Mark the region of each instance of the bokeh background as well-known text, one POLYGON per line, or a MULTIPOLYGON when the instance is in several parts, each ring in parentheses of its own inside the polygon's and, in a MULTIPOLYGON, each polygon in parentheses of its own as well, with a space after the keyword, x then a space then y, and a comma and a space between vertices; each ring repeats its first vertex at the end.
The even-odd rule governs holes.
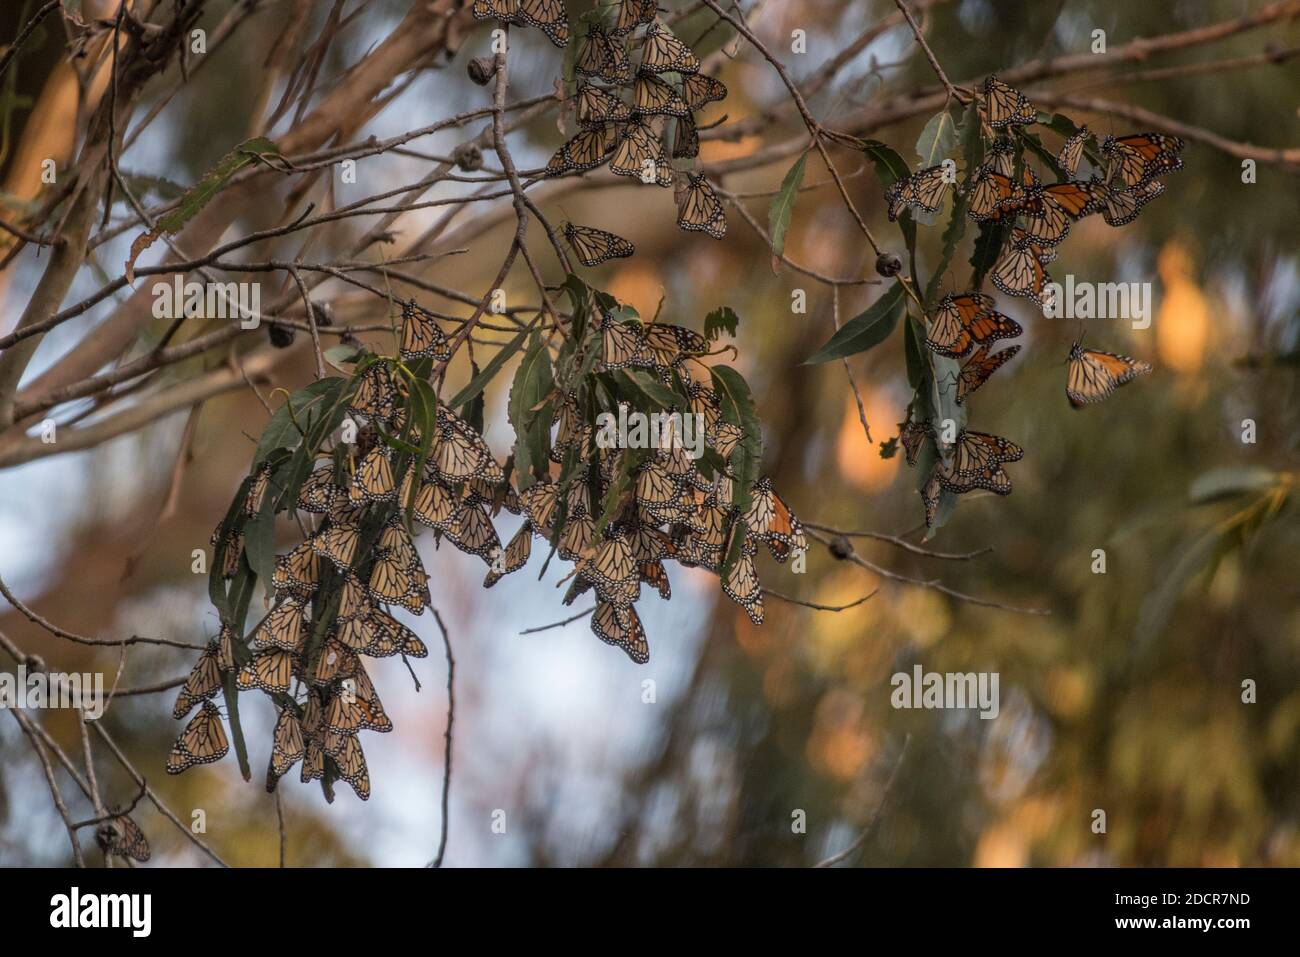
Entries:
MULTIPOLYGON (((673 600, 641 602, 653 659, 640 667, 593 637, 585 620, 526 636, 520 631, 566 618, 555 566, 538 582, 539 560, 485 592, 478 561, 420 540, 456 657, 456 708, 448 865, 811 865, 847 847, 871 825, 854 862, 869 865, 1300 865, 1300 538, 1293 495, 1300 462, 1298 182, 1294 173, 1261 163, 1255 184, 1242 183, 1240 160, 1193 141, 1164 195, 1121 231, 1092 217, 1074 228, 1052 273, 1084 281, 1152 281, 1156 319, 1145 332, 1108 319, 1086 323, 1088 344, 1152 361, 1156 373, 1079 413, 1065 403, 1064 360, 1078 323, 1046 320, 1000 295, 999 302, 1025 326, 1024 351, 973 399, 972 425, 1023 444, 1010 498, 968 495, 929 548, 983 555, 966 561, 933 560, 869 538, 854 544, 873 563, 998 603, 1051 611, 1031 616, 885 580, 814 545, 802 577, 761 558, 764 583, 812 602, 839 606, 878 588, 874 598, 838 614, 767 600, 767 622, 755 628, 706 573, 673 569, 673 600), (919 664, 927 670, 1000 673, 1001 715, 892 709, 889 676, 919 664), (1107 811, 1107 834, 1090 829, 1096 808, 1107 811), (1258 683, 1258 702, 1242 703, 1245 679, 1258 683), (1242 442, 1242 420, 1254 419, 1258 441, 1242 442), (1107 551, 1106 574, 1091 571, 1097 548, 1107 551)), ((705 313, 727 304, 742 318, 735 344, 766 427, 764 470, 805 521, 920 539, 915 474, 878 447, 895 434, 908 398, 901 334, 851 363, 873 436, 868 443, 842 366, 800 364, 834 330, 830 290, 786 267, 773 271, 767 247, 732 209, 724 243, 676 230, 668 194, 621 180, 544 205, 549 214, 618 231, 639 253, 591 277, 640 310, 700 329, 705 313), (808 313, 791 314, 792 289, 807 289, 808 313)), ((0 575, 37 610, 73 632, 208 639, 219 626, 191 564, 246 470, 265 411, 247 391, 205 404, 175 511, 159 523, 186 414, 87 452, 55 456, 0 473, 0 575)), ((332 807, 293 774, 283 781, 290 865, 424 865, 438 847, 446 697, 441 642, 428 616, 411 622, 433 651, 410 672, 390 659, 372 671, 397 731, 364 737, 374 794, 365 804, 344 787, 332 807)), ((958 1, 931 5, 924 18, 934 53, 956 81, 1052 54, 1085 52, 1099 27, 1112 45, 1239 16, 1263 4, 1189 1, 1167 4, 958 1)), ((1137 64, 1028 87, 1128 101, 1241 142, 1294 145, 1300 75, 1292 58, 1217 74, 1114 84, 1107 76, 1297 47, 1294 20, 1137 64)), ((105 724, 171 808, 207 810, 209 843, 231 864, 274 865, 278 852, 275 806, 259 783, 269 746, 271 706, 245 708, 255 781, 241 780, 233 758, 169 779, 162 769, 176 723, 170 693, 117 699, 105 724)), ((122 161, 132 175, 188 184, 246 133, 259 70, 291 4, 277 3, 195 75, 122 161)), ((69 864, 69 848, 39 767, 14 721, 0 715, 0 865, 69 864)), ((829 124, 934 79, 905 26, 884 30, 810 104, 829 124)), ((891 2, 760 2, 752 27, 782 52, 793 28, 808 30, 808 54, 782 56, 796 80, 810 77, 847 39, 895 10, 891 2)), ((484 26, 451 59, 423 72, 356 135, 392 135, 488 101, 466 78, 466 60, 487 51, 484 26)), ((869 251, 833 188, 801 195, 785 253, 828 275, 872 275, 869 251)), ((480 230, 484 209, 469 211, 436 247, 471 250, 419 272, 480 295, 499 264, 514 218, 480 230)), ((739 122, 781 99, 779 79, 748 49, 721 65, 731 96, 708 115, 739 122)), ((6 607, 0 632, 56 669, 117 673, 120 657, 56 641, 6 607)), ((40 122, 53 142, 71 119, 58 97, 9 112, 3 182, 10 197, 23 194, 23 129, 40 122)), ((362 3, 324 70, 340 69, 389 32, 408 4, 362 3)), ((546 93, 562 57, 534 31, 516 32, 511 94, 546 93)), ((390 154, 364 161, 356 185, 336 184, 339 204, 417 179, 430 159, 390 154)), ((877 236, 901 250, 869 165, 838 150, 850 191, 877 236)), ((135 813, 161 864, 202 865, 208 861, 146 802, 135 813)), ((186 673, 187 653, 132 647, 120 683, 135 688, 186 673)), ((18 70, 15 93, 36 101, 54 80, 61 37, 49 29, 18 70)), ((761 223, 789 159, 725 177, 761 223)), ((539 168, 564 137, 549 117, 512 136, 520 167, 539 168)), ((0 278, 4 317, 17 316, 43 265, 29 249, 0 278)), ((703 163, 741 158, 798 132, 797 121, 762 135, 705 143, 703 163)), ((48 337, 28 375, 38 375, 114 306, 112 300, 48 337)), ((100 248, 72 291, 85 296, 125 257, 132 231, 100 248)), ((504 459, 512 437, 503 412, 509 372, 488 390, 488 440, 504 459)), ((924 116, 873 132, 912 162, 924 116)), ((128 802, 136 789, 105 752, 96 767, 110 801, 128 802)), ((312 379, 308 350, 276 369, 273 384, 293 389, 312 379)), ((71 753, 79 753, 72 713, 44 712, 42 722, 71 753)), ((437 209, 403 216, 395 232, 408 243, 439 218, 437 209)), ((874 302, 878 286, 842 289, 842 320, 874 302)), ((1101 134, 1137 131, 1122 118, 1072 113, 1101 134)), ((378 316, 373 300, 342 293, 343 320, 378 316)), ((467 133, 416 140, 411 149, 445 156, 467 133)), ((921 268, 935 260, 939 227, 922 231, 921 268)), ((944 288, 963 289, 969 235, 944 288)), ((524 300, 532 291, 521 269, 506 289, 524 300)), ((0 18, 10 37, 23 4, 11 3, 0 18)), ((329 243, 340 246, 362 226, 350 220, 329 243)), ((324 3, 299 5, 315 23, 329 12, 324 3)), ((93 816, 72 787, 73 818, 93 816)))

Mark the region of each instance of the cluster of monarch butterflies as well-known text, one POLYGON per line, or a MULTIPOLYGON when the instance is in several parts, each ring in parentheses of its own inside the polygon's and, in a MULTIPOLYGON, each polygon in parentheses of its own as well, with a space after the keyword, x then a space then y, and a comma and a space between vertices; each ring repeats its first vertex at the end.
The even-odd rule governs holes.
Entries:
MULTIPOLYGON (((590 589, 598 596, 591 630, 638 662, 648 661, 649 645, 635 608, 644 581, 666 599, 671 595, 665 560, 724 573, 722 589, 760 623, 764 608, 753 557, 762 542, 781 563, 807 546, 800 524, 766 481, 755 482, 744 515, 733 502, 733 474, 725 465, 744 433, 722 418, 718 394, 690 378, 683 363, 707 350, 704 337, 679 325, 622 323, 603 312, 590 337, 599 354, 593 371, 652 370, 662 378, 690 382, 690 412, 702 415, 707 443, 724 468, 705 480, 680 442, 668 441, 637 464, 628 495, 600 526, 599 489, 586 480, 537 480, 527 485, 496 461, 482 436, 466 419, 440 402, 433 411, 434 435, 421 437, 397 368, 429 358, 448 359, 452 350, 432 315, 412 301, 404 305, 397 365, 376 356, 363 363, 342 393, 347 413, 360 424, 353 442, 317 449, 309 472, 283 510, 305 520, 305 541, 275 558, 268 611, 245 636, 226 622, 193 666, 172 711, 178 720, 198 709, 176 741, 166 762, 169 774, 221 759, 231 747, 214 696, 257 689, 278 709, 265 785, 269 792, 300 760, 302 782, 320 779, 330 800, 333 782, 343 779, 364 800, 371 786, 358 732, 393 730, 362 658, 427 656, 425 642, 393 616, 393 605, 418 615, 430 604, 429 580, 411 534, 421 525, 487 564, 486 588, 528 563, 534 535, 547 539, 562 559, 576 563, 566 603, 590 589), (525 518, 519 531, 504 548, 492 521, 501 509, 525 518), (425 444, 428 453, 418 458, 397 454, 387 437, 399 434, 425 444), (744 534, 733 563, 724 554, 743 517, 744 534)), ((246 481, 247 494, 213 533, 222 580, 235 578, 245 561, 247 522, 264 513, 268 495, 278 496, 272 465, 263 462, 246 481)), ((557 433, 549 458, 556 465, 574 453, 608 484, 631 450, 600 448, 572 393, 561 396, 551 424, 557 433)))
POLYGON ((593 423, 582 415, 583 400, 575 390, 563 395, 555 413, 551 461, 559 465, 570 455, 593 466, 606 490, 626 470, 627 488, 602 529, 597 526, 590 483, 539 480, 519 493, 528 523, 507 549, 507 572, 526 562, 530 545, 520 538, 529 530, 554 543, 560 558, 575 561, 574 580, 563 601, 568 605, 587 590, 595 590, 597 601, 591 628, 603 641, 623 649, 637 663, 649 661, 649 644, 634 606, 645 583, 666 600, 672 593, 664 562, 670 561, 719 573, 721 588, 757 625, 763 621, 763 594, 754 559, 761 543, 780 564, 808 548, 801 525, 766 478, 754 482, 744 511, 736 503, 735 474, 728 463, 745 434, 739 426, 723 419, 718 393, 690 376, 685 361, 706 351, 705 339, 690 329, 664 323, 621 322, 603 311, 595 325, 601 346, 597 374, 637 368, 652 372, 663 382, 680 381, 690 399, 678 411, 701 424, 705 445, 724 465, 710 476, 701 472, 682 444, 669 434, 643 458, 634 450, 602 446, 593 423))
MULTIPOLYGON (((1025 95, 990 75, 977 102, 982 120, 996 135, 981 166, 970 173, 966 188, 968 216, 977 223, 1009 226, 991 278, 994 285, 1008 296, 1029 298, 1045 308, 1050 306, 1046 264, 1053 261, 1073 222, 1098 212, 1111 227, 1132 223, 1144 205, 1164 190, 1157 177, 1181 169, 1182 140, 1152 132, 1104 139, 1100 147, 1105 175, 1044 185, 1008 133, 1010 129, 1038 123, 1038 113, 1025 95)), ((992 297, 975 291, 945 296, 928 319, 925 345, 938 355, 964 360, 957 377, 955 402, 960 405, 1020 350, 1019 344, 994 352, 994 343, 1021 335, 1021 325, 995 309, 992 297)), ((967 430, 957 436, 948 461, 940 458, 921 490, 928 525, 933 523, 942 489, 959 494, 978 488, 1006 496, 1012 487, 1002 464, 1019 460, 1024 452, 1017 444, 996 436, 967 430)), ((1069 351, 1066 394, 1073 408, 1105 399, 1119 387, 1153 370, 1148 363, 1118 354, 1086 348, 1076 341, 1069 351)), ((952 177, 942 163, 898 179, 885 192, 891 222, 908 206, 931 212, 938 210, 952 177)), ((1085 125, 1065 140, 1055 163, 1069 178, 1075 176, 1093 139, 1085 125)), ((900 435, 910 465, 915 465, 922 443, 936 440, 932 423, 911 421, 904 424, 900 435)))
MULTIPOLYGON (((675 170, 671 159, 692 159, 699 154, 697 111, 728 96, 723 82, 699 72, 701 64, 695 54, 658 19, 655 0, 620 0, 612 25, 592 21, 573 65, 579 78, 573 100, 579 132, 559 148, 544 167, 547 177, 579 173, 607 166, 611 173, 664 187, 674 187, 680 229, 703 232, 718 240, 725 236, 727 224, 721 201, 703 175, 675 170), (666 124, 674 123, 672 150, 663 144, 666 124)), ((632 255, 631 243, 603 230, 569 225, 564 232, 583 263, 591 268, 608 259, 632 255)), ((510 7, 511 3, 485 3, 483 16, 491 16, 486 7, 510 7)))

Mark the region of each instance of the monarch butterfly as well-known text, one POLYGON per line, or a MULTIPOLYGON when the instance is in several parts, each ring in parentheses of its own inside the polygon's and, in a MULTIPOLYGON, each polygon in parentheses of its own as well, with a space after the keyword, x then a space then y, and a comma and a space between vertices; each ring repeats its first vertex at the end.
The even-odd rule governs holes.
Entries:
POLYGON ((191 720, 174 744, 167 759, 166 769, 169 774, 178 774, 195 764, 214 762, 221 759, 230 749, 222 724, 219 711, 210 701, 204 701, 201 709, 191 720))
POLYGON ((461 551, 478 556, 490 564, 490 556, 493 551, 500 548, 501 544, 499 537, 482 505, 462 504, 445 533, 448 539, 461 551))
POLYGON ((688 114, 677 119, 675 126, 673 145, 671 153, 672 157, 680 159, 698 157, 700 149, 700 140, 697 126, 693 117, 688 114))
POLYGON ((635 663, 643 664, 649 661, 649 649, 645 633, 634 607, 630 606, 621 607, 605 601, 599 601, 593 613, 591 624, 592 632, 604 642, 622 649, 635 663))
POLYGON ((593 24, 588 29, 584 44, 579 51, 575 61, 575 73, 587 76, 598 76, 607 82, 617 84, 625 82, 632 72, 626 50, 620 40, 610 37, 600 26, 593 24))
POLYGON ((806 551, 807 542, 800 524, 786 504, 773 490, 770 479, 763 478, 755 482, 751 491, 751 503, 743 518, 751 533, 759 539, 766 542, 771 553, 778 562, 783 564, 793 552, 806 551))
POLYGON ((557 545, 557 552, 564 561, 575 561, 587 552, 596 536, 595 522, 586 514, 573 514, 572 510, 561 531, 557 545))
POLYGON ((271 468, 269 464, 260 467, 254 476, 244 503, 244 513, 251 517, 259 514, 269 483, 271 468))
POLYGON ((346 736, 340 751, 334 758, 341 779, 348 783, 361 800, 368 800, 371 791, 370 780, 362 749, 357 736, 346 736))
POLYGON ((582 172, 597 168, 606 162, 618 144, 616 128, 613 124, 599 126, 581 131, 559 148, 546 164, 544 175, 553 176, 571 172, 582 172))
POLYGON ((267 776, 267 792, 274 791, 278 779, 288 772, 296 762, 302 759, 306 750, 300 721, 292 709, 287 707, 281 709, 274 729, 272 751, 267 776))
POLYGON ((1026 200, 1023 188, 1006 175, 985 166, 978 171, 971 188, 967 215, 975 222, 998 221, 1023 206, 1026 200))
POLYGON ((431 357, 441 362, 450 361, 451 353, 447 337, 437 325, 431 313, 417 304, 414 299, 409 299, 402 307, 403 324, 398 356, 404 361, 418 358, 431 357))
POLYGON ((389 418, 395 410, 395 392, 389 368, 385 363, 376 361, 371 363, 358 379, 356 387, 349 401, 349 411, 368 416, 383 419, 389 418))
POLYGON ((1045 303, 1044 289, 1051 280, 1043 265, 1042 258, 1034 253, 1032 245, 1027 242, 1018 243, 1013 242, 1002 253, 991 275, 992 282, 1001 291, 1009 296, 1029 298, 1041 304, 1045 303))
POLYGON ((1130 190, 1119 190, 1103 186, 1099 187, 1101 196, 1103 220, 1109 225, 1119 227, 1135 220, 1145 205, 1163 193, 1164 187, 1158 180, 1149 180, 1141 185, 1130 190))
POLYGON ((626 121, 632 119, 632 108, 616 96, 605 90, 590 83, 583 82, 578 85, 575 98, 577 122, 585 128, 598 127, 606 123, 626 121))
POLYGON ((939 481, 942 487, 957 494, 963 494, 977 488, 986 490, 1004 496, 1012 492, 1012 484, 1010 478, 997 462, 990 463, 967 474, 960 474, 948 471, 939 471, 939 481))
POLYGON ((612 32, 615 36, 621 36, 632 32, 641 25, 653 22, 657 13, 657 0, 620 0, 615 26, 612 32))
POLYGON ((359 659, 356 653, 337 639, 331 638, 322 646, 317 655, 311 673, 312 680, 317 684, 325 684, 340 676, 348 677, 354 674, 359 666, 359 659))
POLYGON ((223 673, 235 671, 234 642, 237 637, 231 627, 223 623, 219 632, 217 659, 218 667, 223 673))
POLYGON ((178 720, 190 712, 196 704, 211 697, 221 689, 222 678, 218 658, 219 641, 211 640, 193 667, 179 693, 172 712, 173 717, 178 720))
POLYGON ((698 110, 712 102, 720 101, 728 97, 728 90, 722 82, 712 77, 697 73, 682 74, 682 82, 683 86, 682 97, 689 109, 693 111, 698 110))
POLYGON ((293 656, 287 651, 274 648, 256 653, 238 672, 236 684, 240 690, 261 689, 269 694, 287 693, 292 676, 293 656))
POLYGON ((910 175, 900 178, 890 185, 885 194, 888 207, 887 213, 889 221, 895 221, 905 206, 915 206, 929 212, 937 210, 949 185, 947 168, 942 164, 918 170, 910 175))
POLYGON ((1015 162, 1015 143, 1007 136, 1003 134, 998 136, 990 146, 986 154, 988 158, 981 169, 989 169, 1005 177, 1009 178, 1013 175, 1015 162))
POLYGON ((728 460, 733 452, 745 435, 745 431, 733 423, 719 422, 716 426, 712 434, 706 433, 709 438, 709 444, 724 460, 728 460))
POLYGON ((551 482, 537 482, 520 492, 520 498, 524 513, 533 529, 549 539, 551 532, 551 527, 558 503, 558 484, 551 482))
POLYGON ((1127 356, 1083 348, 1080 343, 1074 342, 1069 351, 1066 394, 1071 406, 1077 409, 1088 403, 1098 402, 1106 398, 1119 387, 1142 375, 1149 374, 1154 369, 1150 364, 1127 356))
POLYGON ((519 12, 520 0, 474 0, 472 7, 473 16, 478 19, 496 19, 506 22, 517 22, 519 12))
POLYGON ((639 470, 635 485, 635 494, 639 503, 649 506, 661 505, 674 501, 678 495, 678 489, 663 464, 651 458, 639 470))
POLYGON ((669 84, 653 73, 642 70, 637 73, 633 87, 633 98, 634 112, 644 115, 663 115, 677 117, 685 116, 690 112, 690 108, 680 94, 669 84))
POLYGON ((681 229, 689 231, 703 231, 713 238, 720 240, 725 236, 727 227, 726 217, 721 204, 711 186, 702 174, 688 173, 686 184, 678 201, 678 213, 677 224, 681 229))
POLYGON ((393 520, 382 529, 379 539, 379 550, 384 554, 391 556, 409 567, 418 565, 419 557, 412 538, 399 521, 393 520))
POLYGON ((933 437, 933 431, 929 424, 909 421, 903 425, 900 431, 900 439, 904 447, 906 460, 909 467, 915 467, 919 453, 925 440, 933 437))
POLYGON ((644 183, 652 183, 665 188, 673 183, 673 172, 657 133, 642 119, 638 118, 622 126, 619 140, 614 149, 609 162, 609 171, 615 175, 639 178, 644 183))
POLYGON ((1022 331, 1021 327, 1008 317, 993 310, 994 301, 989 296, 977 293, 951 294, 941 300, 929 327, 925 345, 938 354, 956 358, 964 356, 976 345, 1019 336, 1022 331))
POLYGON ((354 734, 360 730, 367 729, 385 733, 392 730, 392 722, 385 712, 374 688, 363 668, 359 667, 355 674, 345 679, 339 691, 325 707, 322 720, 325 730, 340 734, 354 734))
POLYGON ((129 858, 142 863, 150 860, 151 852, 147 839, 136 823, 128 816, 124 814, 112 817, 102 823, 96 831, 96 842, 105 853, 111 853, 123 858, 129 858))
POLYGON ((1037 112, 1025 95, 999 80, 993 75, 989 75, 984 84, 984 105, 989 124, 996 130, 1011 125, 1028 125, 1037 122, 1037 112))
POLYGON ((650 364, 647 345, 638 323, 619 321, 610 316, 603 316, 600 327, 602 343, 600 371, 613 371, 631 366, 646 366, 650 364))
POLYGON ((304 511, 320 514, 327 513, 333 506, 338 489, 334 484, 334 471, 332 465, 327 465, 310 473, 301 486, 296 503, 297 508, 304 511))
POLYGON ((369 579, 368 592, 371 597, 382 601, 401 602, 412 588, 413 582, 409 566, 386 555, 380 555, 372 567, 369 579))
POLYGON ((532 537, 532 530, 526 523, 516 533, 507 545, 504 551, 493 556, 490 569, 484 580, 483 587, 490 588, 503 577, 516 571, 527 563, 531 553, 532 537))
POLYGON ((305 638, 304 629, 304 603, 297 599, 290 597, 274 608, 263 620, 253 634, 254 638, 266 646, 278 648, 285 651, 295 652, 300 649, 305 638))
POLYGON ((643 560, 638 562, 638 576, 641 582, 651 585, 657 592, 662 599, 667 600, 671 599, 671 588, 664 563, 659 560, 643 560))
POLYGON ((568 17, 563 0, 519 0, 519 16, 522 21, 541 30, 553 44, 560 48, 567 46, 569 39, 568 17))
POLYGON ((387 613, 376 610, 370 619, 372 642, 363 652, 372 657, 388 657, 399 653, 410 657, 421 658, 427 657, 428 649, 415 633, 387 613))
POLYGON ((721 404, 719 396, 711 389, 699 383, 692 383, 689 388, 690 407, 692 413, 703 414, 707 432, 719 421, 721 404))
POLYGON ((611 259, 626 258, 632 256, 635 251, 633 244, 627 240, 611 232, 595 228, 576 226, 571 223, 565 223, 563 230, 566 239, 577 254, 580 261, 588 267, 595 267, 611 259))
POLYGON ((386 447, 382 445, 377 445, 366 454, 358 465, 348 489, 348 499, 353 504, 374 502, 392 499, 395 493, 394 479, 386 447))
POLYGON ((351 565, 359 539, 360 528, 356 523, 332 521, 309 539, 312 548, 320 555, 328 559, 342 571, 346 571, 351 565))
POLYGON ((437 480, 431 480, 421 484, 413 508, 413 518, 432 529, 446 530, 454 514, 455 504, 448 490, 437 480))
POLYGON ((579 563, 578 568, 580 574, 592 580, 599 595, 606 600, 611 600, 621 604, 625 603, 624 599, 634 601, 639 593, 639 581, 637 577, 636 558, 626 532, 622 530, 600 544, 593 556, 579 563))
POLYGON ((657 73, 674 72, 685 74, 698 72, 700 64, 694 53, 666 27, 657 21, 650 24, 645 35, 641 64, 642 69, 657 73))
POLYGON ((1065 140, 1058 157, 1058 164, 1070 177, 1075 175, 1083 155, 1086 143, 1090 136, 1088 128, 1085 124, 1074 134, 1065 140))
POLYGON ((682 536, 677 545, 677 560, 686 567, 703 567, 716 572, 720 567, 722 560, 722 549, 710 547, 697 533, 690 533, 682 536))
POLYGON ((1119 137, 1107 136, 1100 151, 1110 159, 1106 180, 1108 184, 1118 179, 1124 189, 1133 189, 1156 177, 1182 168, 1182 161, 1176 154, 1182 150, 1185 144, 1180 138, 1156 133, 1142 133, 1119 137))
POLYGON ((481 436, 450 409, 440 405, 437 411, 438 432, 426 468, 434 477, 449 483, 460 483, 477 476, 495 484, 504 480, 504 473, 495 461, 481 436))
POLYGON ((1022 349, 1018 344, 991 355, 987 346, 981 345, 961 367, 957 383, 956 404, 961 405, 967 397, 977 390, 1004 364, 1016 355, 1022 349))
POLYGON ((979 476, 991 466, 1020 460, 1025 452, 1021 447, 1007 439, 989 434, 970 430, 961 430, 954 445, 950 469, 951 475, 963 479, 979 476))
POLYGON ((319 740, 309 739, 305 741, 305 751, 300 776, 301 783, 307 783, 312 780, 323 778, 325 773, 325 755, 319 740))
POLYGON ((942 483, 940 476, 941 470, 940 466, 937 462, 927 480, 920 490, 920 496, 923 503, 925 514, 925 521, 928 528, 933 527, 941 499, 942 483))
POLYGON ((757 625, 762 624, 764 613, 762 598, 762 588, 759 582, 753 556, 743 551, 737 559, 721 584, 725 594, 743 608, 753 623, 757 625))
POLYGON ((1026 224, 1024 230, 1029 239, 1041 245, 1053 246, 1059 244, 1067 235, 1071 222, 1098 211, 1101 207, 1101 194, 1094 183, 1087 182, 1067 182, 1038 187, 1030 191, 1025 206, 1026 224))
POLYGON ((244 539, 242 531, 226 532, 223 525, 218 525, 210 539, 210 543, 214 550, 214 562, 216 555, 220 555, 223 579, 232 578, 239 570, 244 544, 244 539))
POLYGON ((319 559, 310 542, 303 542, 285 555, 277 556, 272 579, 273 588, 299 592, 311 592, 316 589, 319 576, 319 559))
POLYGON ((654 366, 667 369, 676 366, 690 357, 705 354, 708 350, 708 345, 702 335, 688 328, 667 323, 653 322, 644 327, 643 332, 654 366))

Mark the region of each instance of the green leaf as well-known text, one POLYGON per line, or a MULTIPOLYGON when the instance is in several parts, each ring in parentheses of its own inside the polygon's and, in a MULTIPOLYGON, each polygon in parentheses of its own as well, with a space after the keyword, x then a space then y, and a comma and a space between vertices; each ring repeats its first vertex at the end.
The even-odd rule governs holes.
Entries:
POLYGON ((129 284, 134 282, 134 265, 139 256, 163 234, 173 235, 202 210, 238 171, 255 162, 262 156, 279 155, 278 147, 265 137, 257 137, 243 142, 230 151, 207 173, 185 192, 176 208, 158 220, 154 228, 138 237, 132 244, 125 266, 125 275, 129 284))
POLYGON ((238 706, 238 693, 235 683, 236 676, 233 671, 225 673, 222 683, 232 741, 241 773, 245 781, 251 780, 251 769, 248 757, 246 743, 243 735, 238 706))
POLYGON ((1193 503, 1200 504, 1227 499, 1250 493, 1264 491, 1279 485, 1283 478, 1272 469, 1256 466, 1234 466, 1212 469, 1202 474, 1193 481, 1189 489, 1189 498, 1193 503))
POLYGON ((883 187, 888 188, 897 180, 910 175, 910 168, 903 158, 891 147, 877 140, 866 140, 864 146, 864 152, 866 156, 872 163, 883 187))
POLYGON ((909 316, 905 329, 905 354, 907 374, 909 385, 913 390, 918 389, 929 371, 923 343, 927 336, 919 318, 909 316))
POLYGON ((1034 153, 1051 169, 1058 180, 1065 180, 1069 178, 1059 164, 1057 155, 1044 147, 1040 139, 1036 134, 1021 131, 1017 134, 1024 146, 1034 153))
POLYGON ((324 350, 324 356, 326 360, 336 367, 346 363, 352 363, 357 361, 363 352, 357 345, 341 343, 324 350))
POLYGON ((950 110, 945 109, 931 118, 921 132, 915 148, 920 160, 920 168, 931 167, 937 165, 950 155, 956 142, 956 124, 950 110))
POLYGON ((526 327, 498 351, 480 371, 472 377, 471 381, 446 404, 453 407, 459 408, 481 393, 488 383, 493 379, 504 363, 522 347, 532 330, 526 327))
POLYGON ((722 306, 706 315, 704 326, 704 336, 707 342, 714 342, 724 332, 729 336, 734 338, 737 332, 739 317, 729 306, 722 306))
POLYGON ((528 348, 515 374, 507 405, 507 416, 516 431, 515 462, 521 490, 531 484, 535 470, 544 466, 548 459, 550 412, 549 404, 537 412, 533 411, 553 390, 554 384, 549 352, 545 342, 539 332, 534 332, 528 348))
MULTIPOLYGON (((964 192, 955 192, 949 221, 942 238, 943 242, 940 259, 927 285, 924 300, 925 308, 930 309, 938 297, 944 275, 966 230, 968 195, 964 192)), ((982 121, 976 104, 973 100, 964 114, 960 132, 963 149, 963 156, 968 182, 983 161, 982 121)))
POLYGON ((974 268, 971 284, 974 289, 979 289, 985 276, 995 265, 1008 235, 1009 223, 989 221, 981 224, 969 263, 974 268))
POLYGON ((642 369, 620 370, 622 375, 633 383, 636 389, 650 401, 650 411, 685 407, 684 398, 653 375, 642 369))
POLYGON ((769 212, 769 233, 772 243, 773 256, 779 257, 783 253, 786 234, 803 179, 806 165, 807 153, 805 152, 792 166, 784 178, 778 194, 773 200, 769 212))
POLYGON ((818 364, 866 351, 885 341, 895 328, 903 311, 905 293, 901 283, 895 283, 874 303, 866 310, 848 321, 818 350, 806 360, 804 364, 818 364))
POLYGON ((720 400, 722 420, 740 427, 745 433, 731 455, 730 460, 734 474, 733 502, 741 513, 748 509, 752 485, 757 479, 762 457, 762 441, 761 422, 755 409, 751 392, 744 378, 732 368, 724 365, 711 366, 713 388, 720 400))
POLYGON ((275 412, 266 426, 258 443, 253 462, 254 468, 264 462, 276 449, 295 447, 304 436, 299 430, 309 431, 312 423, 320 414, 339 398, 347 380, 341 377, 330 377, 318 380, 291 394, 275 412))
MULTIPOLYGON (((244 549, 249 565, 264 583, 270 582, 274 570, 275 548, 275 508, 278 496, 269 489, 264 496, 258 514, 250 519, 244 526, 244 549)), ((289 469, 281 468, 279 475, 286 473, 289 469)), ((276 482, 277 474, 273 473, 271 481, 276 482)))
MULTIPOLYGON (((479 390, 459 406, 460 417, 472 428, 481 435, 484 431, 485 403, 483 392, 479 390)), ((477 363, 471 360, 472 377, 477 377, 480 372, 477 363)))
MULTIPOLYGON (((416 378, 411 383, 407 408, 410 413, 410 421, 407 427, 418 429, 420 440, 411 468, 414 476, 418 477, 422 475, 437 429, 437 411, 438 401, 436 393, 427 380, 416 378)), ((411 492, 410 501, 398 504, 405 509, 405 516, 408 524, 413 513, 415 497, 418 493, 419 483, 414 480, 411 484, 411 492)))

